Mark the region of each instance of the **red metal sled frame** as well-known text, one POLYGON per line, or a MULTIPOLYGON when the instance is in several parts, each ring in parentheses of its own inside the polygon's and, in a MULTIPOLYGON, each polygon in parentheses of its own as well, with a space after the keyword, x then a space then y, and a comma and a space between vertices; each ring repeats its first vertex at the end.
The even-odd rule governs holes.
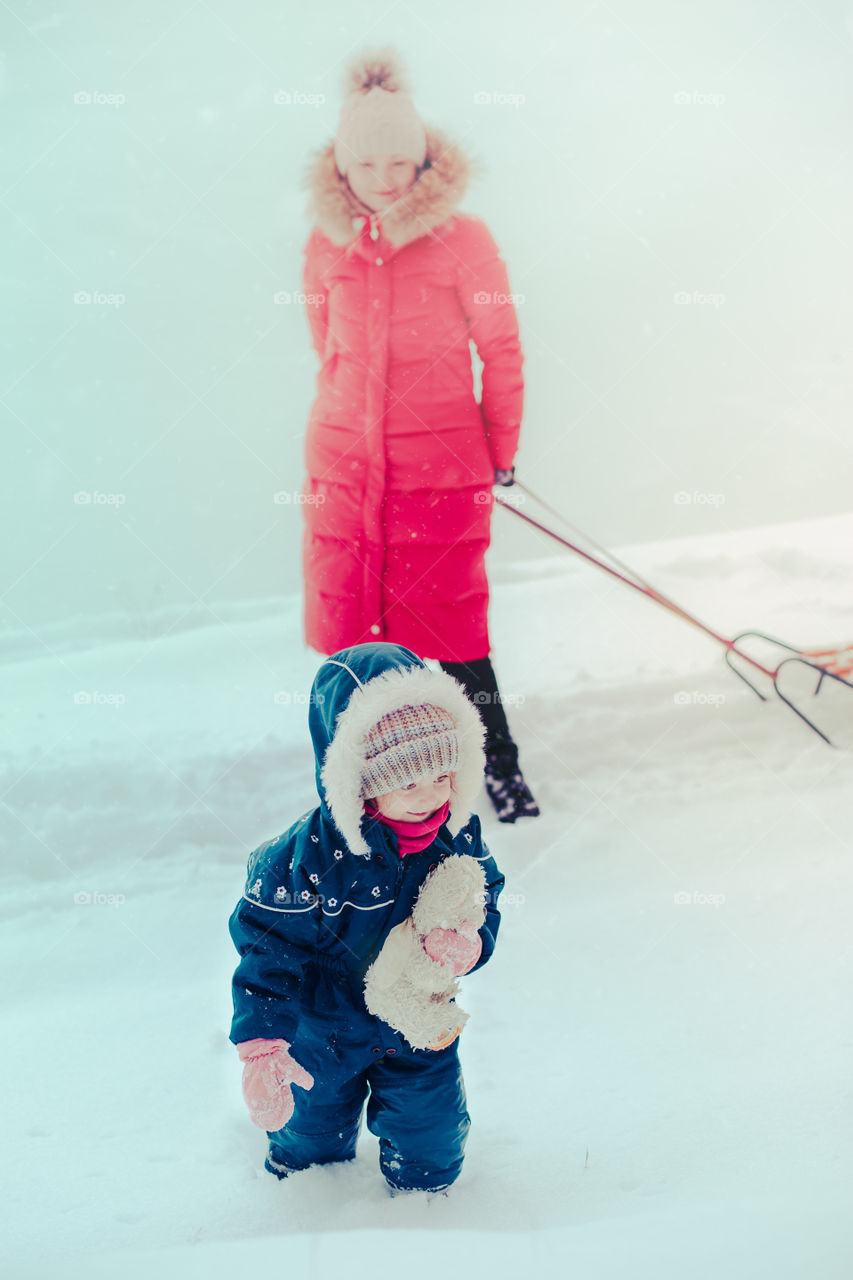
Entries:
MULTIPOLYGON (((763 674, 770 680, 777 695, 814 733, 830 746, 836 746, 829 737, 779 689, 778 680, 781 670, 795 662, 816 672, 817 682, 813 696, 817 694, 825 677, 834 680, 853 691, 853 682, 804 656, 802 651, 762 632, 746 629, 731 639, 724 637, 646 582, 609 552, 603 552, 626 572, 617 570, 520 510, 496 492, 494 501, 590 563, 651 599, 699 629, 725 648, 725 660, 730 669, 765 703, 768 699, 755 684, 733 665, 732 658, 736 656, 763 674), (776 646, 792 655, 781 659, 775 667, 767 666, 738 646, 746 637, 754 637, 776 646)), ((513 484, 546 509, 553 510, 517 480, 513 484)), ((586 540, 597 546, 592 539, 586 540)))

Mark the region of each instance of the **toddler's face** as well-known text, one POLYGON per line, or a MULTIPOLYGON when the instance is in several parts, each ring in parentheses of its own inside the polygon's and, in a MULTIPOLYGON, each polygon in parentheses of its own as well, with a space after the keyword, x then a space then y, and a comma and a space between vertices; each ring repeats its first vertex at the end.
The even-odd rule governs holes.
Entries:
POLYGON ((442 773, 425 778, 374 798, 374 802, 378 810, 383 816, 400 821, 417 823, 423 821, 443 805, 450 798, 453 773, 442 773))
POLYGON ((403 195, 413 183, 416 171, 415 163, 400 156, 379 154, 365 157, 362 161, 352 163, 347 170, 347 182, 357 198, 375 212, 380 212, 387 208, 403 195))

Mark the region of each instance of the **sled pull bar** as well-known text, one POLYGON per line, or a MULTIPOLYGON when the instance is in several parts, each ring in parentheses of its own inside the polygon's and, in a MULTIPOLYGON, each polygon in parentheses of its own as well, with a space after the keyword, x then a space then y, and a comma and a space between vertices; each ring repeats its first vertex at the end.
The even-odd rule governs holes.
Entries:
MULTIPOLYGON (((824 650, 805 653, 786 643, 764 633, 752 630, 739 632, 733 639, 726 638, 657 590, 605 548, 601 547, 580 530, 575 531, 617 565, 616 569, 520 510, 513 504, 496 492, 494 500, 526 522, 581 557, 691 624, 724 647, 727 666, 765 703, 768 697, 732 661, 734 655, 769 678, 778 697, 811 729, 828 745, 835 746, 831 739, 779 689, 778 678, 783 668, 795 663, 810 670, 817 679, 812 697, 819 692, 824 680, 832 680, 852 691, 853 683, 844 677, 851 673, 848 666, 835 671, 810 659, 837 656, 837 650, 824 650), (738 646, 745 637, 753 637, 769 643, 785 653, 774 668, 765 665, 738 646)), ((516 480, 514 484, 535 501, 567 524, 567 520, 516 480)))
MULTIPOLYGON (((496 493, 495 501, 509 511, 599 568, 662 606, 704 632, 727 650, 726 661, 734 653, 775 682, 779 667, 773 670, 737 648, 737 639, 744 635, 758 633, 744 632, 734 640, 728 639, 717 632, 658 591, 648 583, 636 581, 615 569, 550 529, 519 509, 496 493)), ((765 701, 764 697, 747 679, 746 683, 765 701)))

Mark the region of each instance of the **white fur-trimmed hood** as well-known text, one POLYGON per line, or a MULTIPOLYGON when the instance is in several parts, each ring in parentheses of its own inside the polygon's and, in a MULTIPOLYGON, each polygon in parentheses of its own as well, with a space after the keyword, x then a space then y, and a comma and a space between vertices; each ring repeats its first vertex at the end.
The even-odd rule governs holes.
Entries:
MULTIPOLYGON (((427 147, 426 161, 410 190, 381 215, 382 230, 389 242, 397 248, 431 231, 449 219, 461 201, 471 177, 475 176, 480 166, 477 160, 469 156, 441 130, 426 127, 427 147)), ((330 143, 311 159, 301 185, 309 192, 307 214, 334 245, 343 246, 357 238, 371 210, 357 199, 346 180, 338 171, 334 155, 334 144, 330 143)))
POLYGON ((402 646, 378 643, 355 646, 332 656, 321 667, 315 679, 309 716, 317 761, 318 788, 333 821, 352 854, 368 854, 371 850, 361 830, 365 813, 360 792, 365 735, 383 714, 404 706, 430 702, 449 712, 459 736, 459 764, 455 772, 447 828, 455 837, 469 821, 483 778, 485 759, 483 748, 485 730, 477 711, 458 682, 444 671, 429 669, 418 657, 402 646))

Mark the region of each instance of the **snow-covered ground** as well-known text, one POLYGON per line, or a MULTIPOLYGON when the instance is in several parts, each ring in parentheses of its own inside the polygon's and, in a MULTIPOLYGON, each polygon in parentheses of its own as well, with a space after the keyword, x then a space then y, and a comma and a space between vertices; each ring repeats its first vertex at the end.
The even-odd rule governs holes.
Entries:
MULTIPOLYGON (((4 982, 3 1276, 233 1276, 250 1265, 305 1276, 386 1272, 660 1278, 849 1276, 853 1257, 849 1210, 853 1028, 850 1003, 853 795, 850 752, 823 745, 776 699, 764 705, 725 668, 716 645, 682 622, 543 540, 540 558, 500 573, 492 601, 493 652, 525 768, 543 811, 540 819, 502 828, 482 805, 489 845, 508 879, 499 947, 492 963, 466 983, 463 1055, 473 1126, 463 1174, 447 1199, 389 1198, 377 1166, 376 1140, 365 1133, 355 1165, 310 1171, 279 1184, 261 1169, 265 1142, 243 1111, 236 1054, 227 1039, 234 954, 226 928, 249 850, 310 805, 314 794, 305 698, 319 658, 301 647, 298 600, 252 603, 205 627, 152 622, 148 638, 69 630, 64 642, 0 667, 2 722, 2 967, 4 982)), ((853 515, 640 546, 622 552, 638 571, 725 634, 753 626, 809 647, 853 641, 853 515)), ((823 714, 845 738, 842 700, 823 714)))
MULTIPOLYGON (((262 1169, 264 1138, 247 1120, 229 1030, 233 952, 225 923, 241 888, 246 855, 315 800, 305 698, 319 659, 301 646, 297 506, 302 440, 317 367, 298 295, 306 222, 301 172, 337 126, 341 64, 354 47, 392 42, 408 62, 423 119, 455 136, 483 165, 463 204, 493 230, 518 295, 527 391, 518 473, 607 542, 646 542, 623 553, 637 569, 726 635, 751 626, 811 648, 853 642, 853 515, 813 518, 849 506, 851 362, 850 4, 725 0, 675 9, 669 0, 484 5, 336 0, 313 6, 150 0, 141 6, 7 0, 0 97, 17 127, 0 160, 7 265, 0 333, 0 406, 7 474, 0 556, 0 952, 5 977, 0 1265, 4 1277, 229 1277, 252 1265, 302 1276, 388 1272, 737 1280, 851 1275, 851 754, 823 745, 775 698, 764 705, 727 670, 713 642, 498 512, 492 556, 494 658, 542 817, 507 829, 483 812, 490 846, 509 879, 496 958, 466 984, 463 1057, 474 1124, 463 1174, 448 1200, 387 1199, 369 1134, 356 1164, 275 1183, 262 1169)), ((827 683, 819 721, 851 747, 851 712, 827 683)))

